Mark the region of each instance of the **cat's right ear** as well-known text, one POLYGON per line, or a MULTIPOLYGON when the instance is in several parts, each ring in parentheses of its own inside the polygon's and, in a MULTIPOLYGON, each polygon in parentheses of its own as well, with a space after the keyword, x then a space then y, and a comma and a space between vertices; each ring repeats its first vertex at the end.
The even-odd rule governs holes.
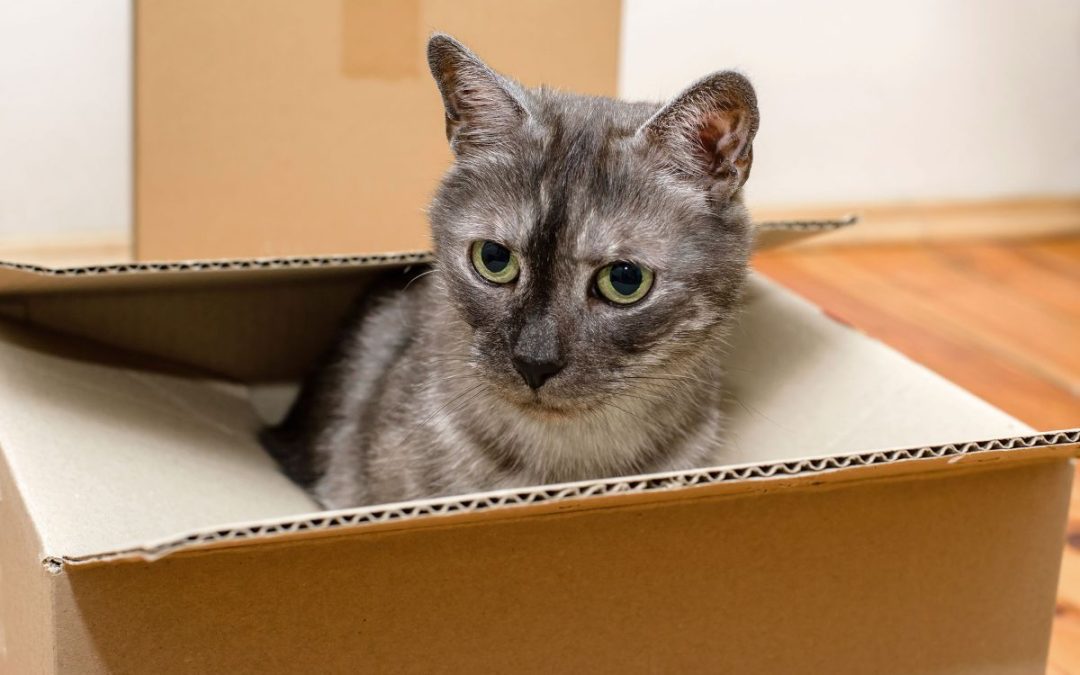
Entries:
POLYGON ((752 144, 759 124, 759 116, 754 88, 746 77, 733 71, 716 72, 696 82, 663 107, 639 129, 639 133, 662 148, 674 168, 681 174, 701 184, 711 193, 721 199, 728 199, 741 188, 748 178, 753 158, 752 144))
POLYGON ((461 155, 472 150, 496 147, 505 141, 508 134, 520 127, 527 118, 526 109, 514 92, 515 85, 488 67, 463 45, 445 34, 436 34, 430 39, 427 50, 430 69, 442 96, 445 109, 447 137, 455 154, 461 155))

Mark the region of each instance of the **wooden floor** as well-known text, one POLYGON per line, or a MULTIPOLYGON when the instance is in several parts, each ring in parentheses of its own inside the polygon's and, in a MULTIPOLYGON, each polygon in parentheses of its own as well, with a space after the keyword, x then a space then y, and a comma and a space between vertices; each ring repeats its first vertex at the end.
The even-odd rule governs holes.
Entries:
MULTIPOLYGON (((772 252, 758 256, 754 264, 759 271, 793 289, 839 319, 879 339, 1039 430, 1080 426, 1080 237, 1068 238, 827 248, 772 252)), ((1050 655, 1049 673, 1080 675, 1080 479, 1074 490, 1050 655)))

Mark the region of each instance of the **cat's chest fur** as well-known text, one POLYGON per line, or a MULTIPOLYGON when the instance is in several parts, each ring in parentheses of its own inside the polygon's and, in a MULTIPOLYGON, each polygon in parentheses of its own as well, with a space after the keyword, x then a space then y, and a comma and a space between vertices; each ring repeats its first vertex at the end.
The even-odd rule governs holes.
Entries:
POLYGON ((309 489, 328 508, 390 502, 498 488, 533 485, 702 466, 718 458, 721 420, 718 405, 702 406, 703 400, 719 399, 717 387, 678 380, 653 395, 628 395, 614 404, 556 415, 526 411, 489 389, 470 364, 467 343, 453 339, 455 330, 465 330, 442 302, 434 279, 423 278, 402 292, 390 292, 363 309, 342 347, 336 394, 319 415, 331 422, 320 429, 312 444, 319 475, 309 489))

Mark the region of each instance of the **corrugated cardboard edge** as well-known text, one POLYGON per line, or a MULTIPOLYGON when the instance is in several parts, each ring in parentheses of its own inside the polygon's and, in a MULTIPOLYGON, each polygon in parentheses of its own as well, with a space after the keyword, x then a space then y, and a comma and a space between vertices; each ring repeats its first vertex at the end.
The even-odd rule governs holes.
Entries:
POLYGON ((247 281, 267 281, 286 274, 291 279, 305 276, 348 272, 379 267, 419 265, 431 262, 432 256, 428 251, 377 254, 210 260, 129 263, 67 267, 47 267, 35 264, 0 261, 0 296, 20 296, 64 292, 85 292, 93 289, 124 290, 140 287, 164 287, 175 288, 185 285, 247 281))
POLYGON ((42 276, 62 277, 159 273, 241 271, 268 269, 296 269, 364 266, 374 264, 404 264, 429 262, 432 258, 430 252, 415 251, 362 255, 302 256, 296 257, 235 259, 124 263, 67 267, 51 267, 30 263, 0 261, 0 269, 28 272, 42 276))
POLYGON ((786 246, 813 237, 848 228, 858 223, 858 216, 851 214, 839 218, 815 220, 810 219, 796 220, 785 220, 763 221, 755 223, 756 234, 755 245, 755 251, 763 251, 786 246))
POLYGON ((832 231, 857 224, 859 220, 859 215, 851 213, 837 218, 821 219, 792 219, 757 221, 754 225, 759 232, 766 231, 791 231, 813 233, 832 231))
MULTIPOLYGON (((146 276, 164 280, 173 275, 181 275, 187 278, 216 273, 242 273, 279 270, 312 270, 333 268, 346 269, 386 265, 426 264, 433 260, 430 251, 408 251, 381 254, 308 256, 265 258, 119 263, 70 267, 51 267, 30 263, 0 261, 0 271, 16 272, 22 281, 5 281, 0 273, 0 294, 56 290, 48 280, 59 279, 146 276)), ((766 249, 851 226, 857 222, 857 217, 850 215, 839 219, 829 220, 794 220, 761 222, 756 224, 758 249, 766 249)))
POLYGON ((65 565, 86 565, 133 560, 152 561, 177 553, 272 542, 304 537, 342 535, 361 528, 365 531, 396 529, 423 525, 450 524, 445 518, 455 516, 455 524, 481 513, 495 517, 522 517, 580 509, 610 508, 629 505, 627 497, 653 496, 656 500, 686 498, 685 489, 707 489, 708 496, 779 489, 791 486, 896 477, 926 470, 929 462, 944 470, 962 462, 967 466, 1007 459, 1033 461, 1038 459, 1075 457, 1080 451, 1080 428, 1024 436, 930 446, 889 449, 809 459, 741 465, 506 490, 310 514, 297 517, 222 526, 125 549, 71 557, 59 555, 46 556, 42 563, 50 573, 61 574, 65 565))

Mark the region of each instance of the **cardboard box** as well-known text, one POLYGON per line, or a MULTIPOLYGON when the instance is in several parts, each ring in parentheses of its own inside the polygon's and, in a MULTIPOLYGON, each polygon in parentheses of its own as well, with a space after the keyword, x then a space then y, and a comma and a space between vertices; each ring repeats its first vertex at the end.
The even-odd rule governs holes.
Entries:
MULTIPOLYGON (((0 264, 0 526, 0 596, 3 673, 419 672, 1043 673, 1079 430, 1037 433, 872 339, 836 322, 768 280, 752 278, 747 310, 735 334, 728 409, 731 452, 728 466, 325 512, 279 473, 253 436, 262 419, 272 418, 375 269, 425 263, 425 253, 293 259, 214 261, 59 269, 0 264)), ((773 244, 831 226, 785 224, 762 239, 773 244)))
POLYGON ((620 0, 361 0, 141 1, 136 4, 135 135, 135 249, 138 260, 297 255, 425 249, 429 244, 424 210, 450 160, 441 102, 425 60, 425 41, 435 29, 451 32, 499 68, 532 87, 544 83, 583 93, 614 96, 616 89, 620 0))

